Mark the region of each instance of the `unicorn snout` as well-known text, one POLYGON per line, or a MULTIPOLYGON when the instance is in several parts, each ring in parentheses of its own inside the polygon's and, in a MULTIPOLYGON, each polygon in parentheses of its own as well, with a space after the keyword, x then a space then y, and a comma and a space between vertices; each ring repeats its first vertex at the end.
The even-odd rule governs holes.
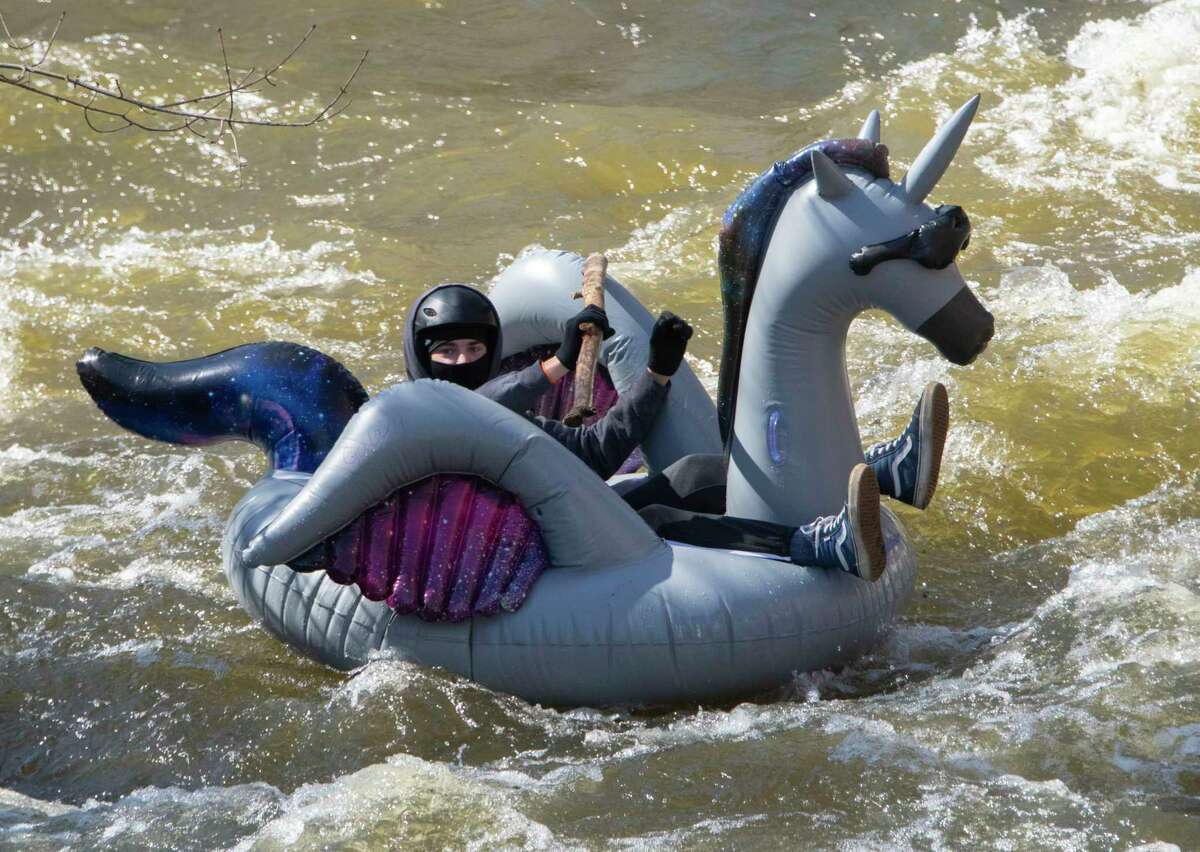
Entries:
POLYGON ((972 363, 986 348, 994 334, 994 317, 976 298, 968 288, 963 287, 949 302, 935 313, 918 329, 918 333, 935 345, 943 357, 955 364, 962 366, 972 363))

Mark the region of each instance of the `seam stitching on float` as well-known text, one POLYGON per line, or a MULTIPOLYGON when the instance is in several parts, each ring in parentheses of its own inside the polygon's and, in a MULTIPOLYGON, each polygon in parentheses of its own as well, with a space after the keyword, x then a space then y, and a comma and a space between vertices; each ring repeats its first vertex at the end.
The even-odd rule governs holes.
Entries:
MULTIPOLYGON (((277 615, 277 623, 281 632, 286 632, 286 618, 287 604, 291 589, 297 575, 293 572, 285 579, 280 579, 274 568, 279 566, 273 566, 269 575, 271 581, 281 583, 284 587, 282 601, 282 605, 277 615)), ((264 612, 266 612, 265 599, 264 594, 264 612)))
POLYGON ((392 625, 398 616, 397 612, 389 607, 387 607, 389 613, 389 617, 383 621, 383 626, 375 642, 376 650, 382 652, 385 641, 392 625))
MULTIPOLYGON (((316 595, 320 592, 321 583, 319 580, 314 587, 314 593, 305 600, 304 611, 304 617, 302 625, 301 636, 305 642, 309 642, 308 633, 308 629, 311 622, 311 615, 316 599, 316 595)), ((293 569, 293 576, 299 575, 293 569)))
POLYGON ((342 596, 343 597, 348 586, 338 584, 338 591, 332 603, 325 605, 325 609, 331 614, 324 635, 324 640, 327 644, 331 638, 332 630, 339 614, 339 607, 342 596))
POLYGON ((358 591, 358 597, 354 602, 350 611, 347 615, 347 623, 342 636, 340 645, 341 651, 341 655, 344 659, 347 656, 346 647, 350 633, 354 625, 354 621, 361 603, 364 598, 360 590, 355 585, 355 590, 358 591))

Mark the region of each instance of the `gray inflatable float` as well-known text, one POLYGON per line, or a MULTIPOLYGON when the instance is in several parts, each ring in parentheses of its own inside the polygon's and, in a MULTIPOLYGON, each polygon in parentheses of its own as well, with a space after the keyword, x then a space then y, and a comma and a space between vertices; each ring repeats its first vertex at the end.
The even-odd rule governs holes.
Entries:
POLYGON ((378 654, 445 668, 492 688, 538 702, 559 705, 657 704, 709 700, 754 693, 786 682, 793 672, 838 666, 863 652, 895 614, 911 588, 916 563, 897 521, 888 515, 889 568, 881 582, 870 584, 849 575, 748 555, 666 543, 653 534, 619 496, 534 425, 467 390, 441 382, 419 381, 396 386, 370 402, 355 416, 321 468, 311 476, 282 473, 267 477, 249 491, 230 518, 222 551, 228 577, 243 606, 283 640, 338 668, 354 668, 378 654), (383 601, 369 602, 355 586, 337 584, 324 573, 299 573, 282 565, 354 519, 356 515, 404 485, 447 470, 473 473, 515 494, 541 527, 552 567, 540 576, 519 611, 454 624, 396 615, 383 601))
MULTIPOLYGON (((788 682, 794 673, 843 666, 868 649, 904 607, 913 587, 917 563, 902 526, 888 509, 882 510, 888 567, 879 583, 751 554, 694 547, 659 539, 614 491, 532 423, 459 386, 422 379, 395 386, 360 406, 361 387, 340 393, 347 421, 331 448, 309 453, 311 464, 279 465, 246 493, 229 518, 221 552, 229 580, 244 608, 282 640, 329 665, 348 670, 381 656, 439 667, 527 700, 554 705, 640 705, 721 700, 763 692, 788 682), (453 622, 422 619, 363 593, 363 583, 337 582, 328 571, 291 569, 370 511, 428 478, 448 474, 472 476, 514 497, 537 526, 547 565, 517 609, 453 622)), ((975 111, 973 99, 937 133, 901 184, 890 181, 874 113, 857 139, 817 143, 762 174, 727 213, 721 239, 722 286, 726 304, 726 347, 717 407, 686 366, 673 381, 668 406, 642 450, 649 468, 660 469, 686 454, 727 452, 729 514, 794 524, 841 508, 848 469, 863 458, 845 369, 844 340, 850 322, 862 309, 881 306, 960 364, 981 351, 991 333, 991 317, 974 299, 953 264, 935 270, 911 259, 879 264, 865 275, 849 270, 846 258, 864 246, 892 240, 936 218, 924 198, 948 165, 975 111)), ((506 355, 559 339, 564 320, 576 312, 581 258, 558 251, 524 256, 498 278, 491 294, 502 319, 506 355)), ((608 314, 617 332, 600 356, 619 392, 630 386, 645 365, 651 316, 617 281, 607 281, 608 314)), ((146 409, 146 388, 108 389, 103 354, 90 353, 79 366, 85 385, 109 415, 141 434, 175 441, 198 430, 145 424, 129 412, 146 409)), ((255 433, 233 418, 226 433, 255 433)))

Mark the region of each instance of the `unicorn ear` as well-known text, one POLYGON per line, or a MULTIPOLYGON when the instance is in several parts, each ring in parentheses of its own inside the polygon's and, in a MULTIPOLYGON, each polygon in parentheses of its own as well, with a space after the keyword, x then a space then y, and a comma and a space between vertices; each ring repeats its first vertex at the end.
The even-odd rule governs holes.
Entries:
POLYGON ((831 199, 845 195, 853 189, 854 185, 849 179, 830 158, 818 149, 814 149, 811 153, 812 166, 816 180, 818 193, 822 198, 831 199))
POLYGON ((981 96, 975 95, 965 104, 938 130, 916 158, 901 183, 911 204, 916 205, 922 203, 943 175, 956 153, 978 108, 981 96))
POLYGON ((879 144, 881 139, 881 120, 879 110, 873 109, 868 115, 859 132, 857 138, 879 144))

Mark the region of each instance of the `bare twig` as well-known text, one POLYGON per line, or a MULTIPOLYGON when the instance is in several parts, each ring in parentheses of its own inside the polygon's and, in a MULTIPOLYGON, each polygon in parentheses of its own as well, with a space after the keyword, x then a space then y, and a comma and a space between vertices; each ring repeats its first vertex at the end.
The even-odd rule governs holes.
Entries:
MULTIPOLYGON (((316 29, 316 25, 312 24, 309 29, 285 57, 268 71, 251 80, 249 79, 253 72, 253 67, 236 87, 238 91, 253 91, 254 87, 265 81, 272 86, 278 85, 269 78, 277 72, 298 53, 316 29)), ((160 104, 168 109, 224 96, 225 91, 218 91, 195 96, 186 99, 160 104)))
MULTIPOLYGON (((215 144, 225 132, 229 132, 240 182, 242 163, 236 129, 245 127, 303 128, 331 119, 342 113, 352 102, 349 90, 370 53, 365 51, 353 70, 334 96, 313 114, 287 120, 259 119, 239 114, 235 100, 239 94, 254 92, 259 85, 277 86, 274 77, 306 44, 317 28, 313 24, 284 57, 261 73, 253 67, 236 79, 228 55, 222 29, 217 29, 225 80, 224 88, 174 100, 152 100, 127 93, 119 78, 113 76, 111 86, 76 75, 45 70, 41 67, 49 58, 66 14, 60 15, 41 55, 33 62, 0 62, 0 82, 81 110, 88 126, 97 133, 113 133, 132 128, 154 133, 190 132, 215 144), (112 121, 112 127, 95 123, 98 115, 112 121), (204 132, 215 124, 215 133, 204 132), (86 94, 82 97, 74 94, 77 90, 86 94)), ((1 14, 0 25, 6 46, 19 53, 30 51, 38 44, 32 40, 22 44, 13 35, 1 14)))
POLYGON ((349 88, 367 59, 370 51, 366 49, 352 72, 341 87, 336 97, 323 108, 312 121, 320 121, 341 113, 349 106, 350 101, 348 97, 349 88), (346 103, 339 105, 344 98, 346 103), (336 113, 331 111, 336 108, 336 113))
POLYGON ((40 58, 30 66, 33 68, 40 67, 48 57, 52 49, 66 15, 64 10, 60 15, 50 36, 40 58))
POLYGON ((237 171, 239 183, 242 177, 242 164, 234 121, 236 113, 235 102, 235 90, 222 30, 218 28, 217 32, 223 58, 228 89, 227 95, 228 99, 228 114, 225 124, 230 134, 237 171))
POLYGON ((17 43, 8 26, 2 14, 0 14, 0 25, 3 29, 7 46, 15 50, 21 51, 30 50, 36 42, 30 41, 23 45, 17 43))

